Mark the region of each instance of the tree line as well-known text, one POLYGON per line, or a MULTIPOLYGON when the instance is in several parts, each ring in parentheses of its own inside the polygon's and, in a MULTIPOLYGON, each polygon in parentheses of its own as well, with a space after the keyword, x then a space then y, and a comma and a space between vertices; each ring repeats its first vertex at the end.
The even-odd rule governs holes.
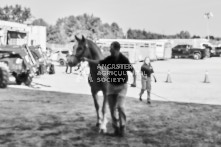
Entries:
MULTIPOLYGON (((180 31, 179 33, 172 35, 168 35, 150 32, 150 31, 135 29, 128 29, 125 35, 123 32, 123 30, 116 22, 110 23, 112 24, 107 23, 103 23, 101 19, 98 17, 92 15, 86 14, 76 16, 72 15, 63 18, 59 18, 54 25, 49 25, 46 21, 41 18, 35 20, 31 22, 32 25, 43 26, 47 27, 47 43, 58 43, 60 44, 67 43, 73 40, 75 35, 83 35, 89 39, 96 40, 100 38, 113 39, 117 38, 140 39, 172 39, 176 38, 183 39, 198 38, 202 38, 197 35, 190 36, 192 35, 187 31, 180 31)), ((19 5, 13 6, 7 6, 0 8, 0 20, 12 21, 21 23, 25 23, 33 17, 30 8, 23 7, 19 5)), ((210 36, 210 39, 221 40, 221 38, 219 37, 210 36)))

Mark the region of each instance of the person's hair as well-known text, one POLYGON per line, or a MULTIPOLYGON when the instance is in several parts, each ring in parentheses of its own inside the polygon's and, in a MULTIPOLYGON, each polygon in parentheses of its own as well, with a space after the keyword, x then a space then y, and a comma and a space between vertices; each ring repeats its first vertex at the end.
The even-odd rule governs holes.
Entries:
POLYGON ((121 47, 119 42, 115 41, 111 43, 111 46, 113 46, 113 48, 119 51, 121 47))
POLYGON ((150 63, 151 62, 149 57, 145 57, 143 61, 144 64, 146 64, 146 59, 149 59, 149 65, 150 63))

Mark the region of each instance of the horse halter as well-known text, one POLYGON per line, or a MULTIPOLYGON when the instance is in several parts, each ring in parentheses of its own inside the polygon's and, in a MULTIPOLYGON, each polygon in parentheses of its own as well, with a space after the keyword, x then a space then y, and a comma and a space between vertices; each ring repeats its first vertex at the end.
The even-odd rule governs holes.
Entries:
POLYGON ((80 61, 82 56, 85 52, 86 49, 85 48, 81 48, 83 49, 82 53, 73 55, 78 59, 76 60, 79 60, 80 61))

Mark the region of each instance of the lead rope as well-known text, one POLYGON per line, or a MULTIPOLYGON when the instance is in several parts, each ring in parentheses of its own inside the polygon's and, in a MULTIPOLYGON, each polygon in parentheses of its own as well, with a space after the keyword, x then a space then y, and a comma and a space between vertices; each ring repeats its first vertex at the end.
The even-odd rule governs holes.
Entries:
MULTIPOLYGON (((150 91, 147 92, 151 92, 149 93, 158 97, 167 101, 172 101, 170 99, 159 95, 154 93, 150 91)), ((137 86, 132 88, 136 88, 141 90, 142 88, 137 86)), ((129 84, 128 82, 127 84, 131 86, 130 82, 129 84)))

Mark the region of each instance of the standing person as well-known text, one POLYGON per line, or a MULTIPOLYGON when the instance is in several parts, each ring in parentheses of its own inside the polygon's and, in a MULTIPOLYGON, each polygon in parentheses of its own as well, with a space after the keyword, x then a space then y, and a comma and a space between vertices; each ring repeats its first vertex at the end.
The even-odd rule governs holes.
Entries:
POLYGON ((154 79, 156 83, 156 79, 154 75, 154 71, 153 68, 150 63, 150 60, 147 56, 144 60, 144 62, 142 66, 141 67, 141 79, 142 89, 141 89, 139 97, 140 101, 142 101, 142 96, 145 90, 147 90, 147 104, 151 104, 150 99, 151 101, 150 97, 151 89, 151 74, 154 78, 154 79))
MULTIPOLYGON (((100 61, 83 58, 83 60, 87 61, 90 63, 98 64, 98 66, 105 67, 107 67, 106 68, 108 72, 107 76, 105 80, 107 83, 107 96, 111 114, 112 120, 112 125, 114 129, 114 134, 112 135, 124 137, 125 133, 126 118, 125 109, 125 98, 127 91, 128 86, 127 85, 128 78, 127 71, 131 71, 133 74, 133 84, 131 84, 132 87, 136 87, 136 76, 135 71, 133 67, 129 61, 128 58, 123 55, 120 51, 120 46, 119 42, 113 42, 110 47, 110 51, 111 55, 100 61)), ((100 82, 102 81, 97 81, 100 82)))

